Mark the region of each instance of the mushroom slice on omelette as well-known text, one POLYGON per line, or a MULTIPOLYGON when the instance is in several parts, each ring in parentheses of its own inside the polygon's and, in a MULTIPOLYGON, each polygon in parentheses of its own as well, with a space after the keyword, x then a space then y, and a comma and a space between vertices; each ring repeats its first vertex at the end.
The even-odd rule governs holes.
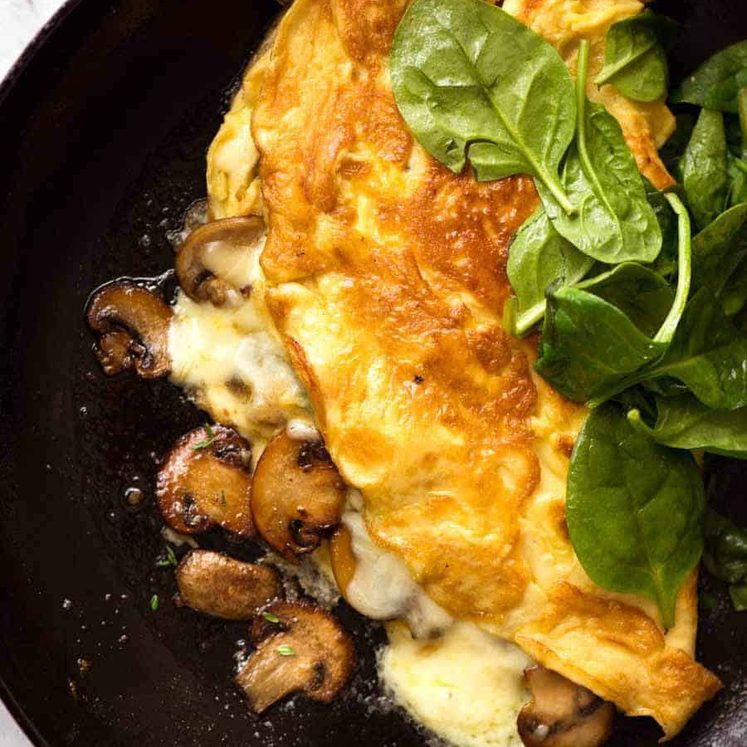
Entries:
MULTIPOLYGON (((210 152, 209 171, 211 209, 216 218, 259 211, 260 196, 269 232, 260 261, 264 276, 264 299, 295 370, 304 385, 328 451, 348 485, 360 492, 366 532, 378 549, 398 557, 429 598, 449 616, 519 645, 531 658, 634 715, 653 716, 671 738, 698 707, 721 687, 717 678, 693 660, 696 619, 695 574, 679 590, 675 627, 664 632, 653 603, 642 597, 605 592, 588 579, 574 554, 565 525, 565 482, 570 450, 587 411, 563 398, 531 370, 537 339, 514 339, 501 326, 502 307, 511 292, 505 269, 511 237, 539 203, 531 180, 523 176, 479 184, 468 171, 456 177, 416 144, 396 109, 388 78, 387 58, 394 31, 407 4, 401 0, 296 0, 277 28, 271 46, 250 73, 210 152)), ((605 33, 610 24, 643 10, 638 0, 506 0, 503 7, 546 37, 573 68, 579 36, 592 40, 592 66, 601 64, 605 33)), ((638 104, 613 91, 588 91, 618 118, 641 171, 660 188, 672 183, 656 152, 674 126, 664 103, 638 104)))

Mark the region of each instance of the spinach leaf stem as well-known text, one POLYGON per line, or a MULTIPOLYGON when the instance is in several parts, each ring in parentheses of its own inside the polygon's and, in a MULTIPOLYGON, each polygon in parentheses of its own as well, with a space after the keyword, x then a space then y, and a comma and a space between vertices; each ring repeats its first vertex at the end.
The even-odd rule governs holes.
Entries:
POLYGON ((687 302, 690 289, 692 272, 691 229, 689 214, 683 203, 677 195, 668 192, 665 196, 678 218, 678 278, 674 302, 666 318, 654 338, 654 342, 669 343, 672 339, 687 302))

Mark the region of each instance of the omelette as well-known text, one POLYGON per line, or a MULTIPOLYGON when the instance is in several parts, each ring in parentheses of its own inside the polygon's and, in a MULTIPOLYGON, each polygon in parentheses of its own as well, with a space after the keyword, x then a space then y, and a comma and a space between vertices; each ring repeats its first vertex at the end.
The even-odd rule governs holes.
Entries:
MULTIPOLYGON (((219 421, 232 423, 252 438, 266 438, 285 421, 302 421, 322 434, 329 453, 351 491, 346 517, 358 566, 347 599, 365 613, 386 618, 387 600, 374 597, 416 588, 428 633, 443 633, 435 643, 414 639, 400 622, 388 625, 392 646, 381 656, 381 671, 395 695, 416 718, 457 744, 513 744, 515 713, 528 696, 520 681, 521 669, 533 660, 585 687, 629 715, 654 717, 668 739, 678 733, 695 710, 721 687, 718 679, 693 659, 697 617, 695 572, 678 592, 675 626, 665 632, 654 603, 643 597, 606 592, 590 581, 573 552, 565 520, 565 485, 570 454, 587 409, 565 399, 532 371, 538 338, 515 339, 502 328, 503 305, 511 294, 506 268, 511 238, 539 204, 531 178, 520 176, 479 184, 470 171, 455 175, 428 155, 412 136, 396 108, 389 80, 388 55, 395 29, 407 5, 403 0, 295 0, 250 66, 208 154, 209 216, 262 215, 267 225, 266 241, 245 270, 253 289, 245 312, 205 311, 183 297, 178 304, 170 345, 175 381, 200 391, 200 401, 219 421), (222 384, 231 375, 214 363, 215 325, 226 331, 227 362, 240 347, 259 407, 249 407, 222 384), (451 719, 438 714, 439 694, 451 686, 451 719), (512 728, 488 724, 505 707, 512 728)), ((591 40, 590 81, 603 65, 605 36, 610 25, 644 10, 639 0, 505 0, 502 7, 552 43, 573 71, 580 37, 591 40)), ((633 103, 611 87, 588 84, 588 95, 616 117, 641 172, 659 189, 674 184, 657 153, 675 127, 665 103, 633 103)))

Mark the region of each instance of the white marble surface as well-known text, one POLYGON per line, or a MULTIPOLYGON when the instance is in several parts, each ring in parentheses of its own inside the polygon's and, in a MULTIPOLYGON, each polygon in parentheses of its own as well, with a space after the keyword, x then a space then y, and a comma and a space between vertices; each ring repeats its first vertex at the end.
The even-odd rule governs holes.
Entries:
MULTIPOLYGON (((29 42, 62 4, 64 0, 0 0, 0 81, 4 78, 7 72, 29 42)), ((2 704, 0 702, 0 747, 30 747, 30 743, 2 704)))
POLYGON ((63 0, 0 0, 0 79, 4 78, 7 72, 28 43, 63 3, 63 0))

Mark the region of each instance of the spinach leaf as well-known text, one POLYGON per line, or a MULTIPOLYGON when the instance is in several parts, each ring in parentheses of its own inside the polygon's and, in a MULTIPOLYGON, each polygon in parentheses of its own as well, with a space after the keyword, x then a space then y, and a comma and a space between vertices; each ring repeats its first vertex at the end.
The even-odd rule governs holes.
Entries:
POLYGON ((727 156, 727 173, 729 184, 729 189, 727 201, 730 207, 747 201, 747 162, 728 153, 727 156))
POLYGON ((701 449, 709 452, 747 460, 747 407, 734 410, 712 410, 704 405, 691 395, 686 394, 673 397, 662 397, 657 399, 657 415, 654 427, 649 427, 643 420, 639 409, 629 410, 628 417, 633 426, 644 431, 660 444, 674 448, 691 450, 701 449))
POLYGON ((638 380, 666 376, 676 378, 685 384, 700 401, 711 408, 732 410, 747 406, 747 336, 739 332, 724 312, 716 298, 708 288, 702 288, 689 301, 670 345, 665 354, 655 366, 644 371, 638 380))
POLYGON ((652 262, 659 254, 662 242, 661 232, 654 212, 647 199, 644 185, 633 156, 626 144, 619 123, 601 106, 587 101, 585 93, 586 72, 588 67, 588 42, 580 45, 577 81, 577 99, 578 121, 576 140, 569 150, 561 169, 561 178, 564 189, 579 210, 573 215, 567 213, 543 183, 536 184, 546 210, 557 231, 586 255, 612 265, 626 260, 652 262))
POLYGON ((551 193, 565 212, 575 211, 558 179, 558 167, 574 133, 576 114, 572 80, 558 52, 544 39, 497 7, 478 0, 415 0, 397 27, 390 56, 390 75, 397 107, 418 141, 437 159, 458 174, 469 159, 479 180, 496 179, 519 173, 531 174, 551 193))
POLYGON ((688 103, 721 111, 734 113, 738 111, 738 92, 741 87, 747 86, 747 40, 735 44, 715 54, 704 63, 691 75, 687 77, 671 97, 672 103, 688 103))
POLYGON ((726 211, 693 238, 692 246, 693 288, 708 287, 716 297, 720 296, 734 274, 747 257, 747 204, 740 204, 726 211))
POLYGON ((679 163, 681 179, 687 200, 696 223, 701 228, 705 228, 725 209, 729 190, 729 181, 727 171, 727 148, 723 117, 720 112, 702 109, 692 133, 691 138, 679 163))
POLYGON ((516 314, 512 332, 517 335, 523 335, 543 317, 545 310, 545 293, 548 286, 558 281, 563 285, 572 285, 585 276, 595 262, 557 233, 544 210, 540 208, 519 230, 509 248, 508 277, 516 297, 516 314))
POLYGON ((587 291, 576 288, 562 288, 549 293, 538 358, 533 366, 548 382, 570 399, 580 402, 601 396, 631 374, 661 356, 667 345, 655 342, 646 335, 617 307, 587 291))
POLYGON ((730 584, 730 594, 734 607, 738 611, 747 610, 747 532, 729 519, 710 509, 706 515, 705 528, 705 549, 703 557, 704 564, 711 574, 730 584))
POLYGON ((589 292, 613 305, 623 312, 634 325, 646 335, 653 337, 661 326, 668 314, 674 301, 674 294, 670 285, 662 276, 648 267, 631 261, 617 266, 611 270, 579 283, 575 287, 589 292))
POLYGON ((668 82, 668 70, 665 52, 660 43, 660 36, 666 35, 674 23, 647 10, 637 16, 617 22, 611 26, 606 36, 605 49, 605 65, 595 80, 596 85, 612 84, 624 95, 634 100, 645 102, 652 102, 666 97, 668 82))
POLYGON ((617 592, 642 594, 656 600, 665 628, 673 626, 677 591, 702 554, 702 529, 704 493, 699 469, 689 453, 665 448, 632 427, 619 407, 609 404, 591 412, 582 429, 572 455, 569 471, 566 514, 571 541, 581 564, 592 580, 604 589, 617 592))

